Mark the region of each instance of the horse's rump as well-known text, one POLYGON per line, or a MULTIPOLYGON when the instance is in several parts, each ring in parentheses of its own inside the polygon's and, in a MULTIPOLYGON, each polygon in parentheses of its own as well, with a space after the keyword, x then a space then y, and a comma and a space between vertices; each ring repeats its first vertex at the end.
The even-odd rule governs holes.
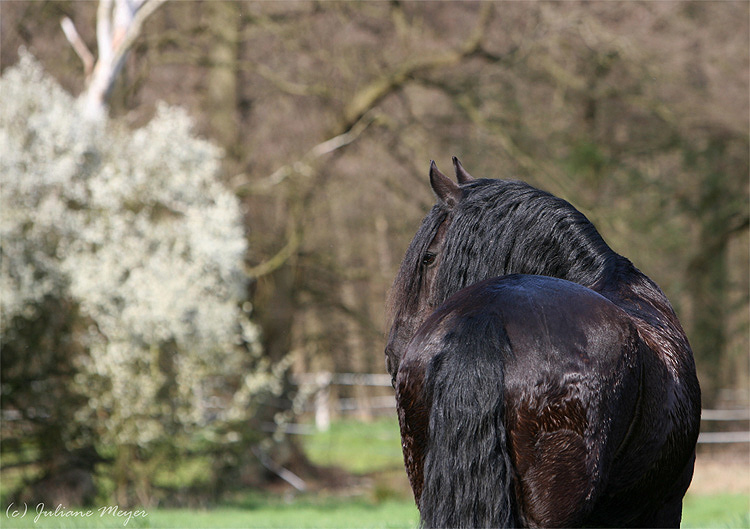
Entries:
POLYGON ((427 320, 410 343, 399 370, 397 389, 407 468, 426 525, 506 526, 516 524, 547 526, 573 526, 582 523, 597 499, 601 476, 605 475, 626 436, 635 411, 640 379, 637 333, 626 314, 600 295, 572 282, 539 276, 514 275, 488 280, 458 292, 427 320), (426 457, 411 456, 426 451, 426 457))

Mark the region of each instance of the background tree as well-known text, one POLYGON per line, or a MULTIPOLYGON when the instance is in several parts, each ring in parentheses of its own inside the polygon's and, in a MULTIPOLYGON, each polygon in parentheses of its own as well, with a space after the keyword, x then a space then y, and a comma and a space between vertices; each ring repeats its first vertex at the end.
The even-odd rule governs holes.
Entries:
POLYGON ((115 123, 80 121, 80 106, 43 73, 31 56, 23 55, 18 66, 4 72, 0 85, 4 95, 0 124, 4 139, 0 173, 2 177, 2 370, 4 412, 14 411, 20 422, 2 430, 4 447, 26 454, 37 452, 45 471, 28 493, 34 498, 67 505, 93 500, 90 479, 97 463, 108 461, 116 500, 122 505, 151 503, 158 495, 152 491, 161 465, 169 455, 187 456, 199 446, 216 456, 239 441, 260 442, 259 425, 252 426, 263 395, 278 393, 278 375, 260 354, 258 328, 249 320, 248 282, 243 270, 247 246, 238 200, 216 178, 221 160, 219 149, 192 136, 190 120, 180 110, 161 107, 148 126, 131 132, 115 123))

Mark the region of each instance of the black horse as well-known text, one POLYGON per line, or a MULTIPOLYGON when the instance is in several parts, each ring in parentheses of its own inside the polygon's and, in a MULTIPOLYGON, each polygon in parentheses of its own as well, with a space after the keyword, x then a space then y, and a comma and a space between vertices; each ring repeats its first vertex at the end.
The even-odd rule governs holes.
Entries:
POLYGON ((521 182, 472 178, 454 157, 458 186, 431 164, 430 181, 438 201, 424 220, 408 249, 390 295, 391 328, 385 359, 395 387, 406 470, 420 511, 422 527, 565 527, 584 526, 679 527, 683 498, 692 478, 700 415, 700 393, 691 349, 672 307, 660 289, 628 260, 611 250, 588 219, 567 202, 521 182))

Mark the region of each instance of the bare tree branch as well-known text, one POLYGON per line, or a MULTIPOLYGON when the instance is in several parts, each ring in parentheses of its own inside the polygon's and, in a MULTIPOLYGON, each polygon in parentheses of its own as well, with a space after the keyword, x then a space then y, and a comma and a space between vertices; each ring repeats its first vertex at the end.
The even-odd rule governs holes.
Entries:
MULTIPOLYGON (((344 110, 344 119, 339 126, 340 133, 325 141, 314 146, 298 161, 281 167, 262 181, 254 185, 244 183, 234 187, 234 191, 241 197, 253 192, 264 191, 282 182, 294 174, 309 175, 314 173, 313 163, 321 157, 355 141, 370 124, 378 118, 375 108, 387 95, 399 89, 418 74, 457 64, 463 59, 479 52, 493 9, 491 2, 483 5, 477 25, 467 40, 457 49, 426 59, 421 59, 405 64, 393 72, 373 81, 354 96, 344 110)), ((281 250, 267 261, 246 270, 247 276, 258 277, 272 272, 280 267, 296 253, 300 243, 300 229, 292 227, 289 241, 281 250)), ((299 225, 301 221, 296 215, 292 215, 291 226, 299 225)), ((245 181, 247 175, 238 175, 245 181)))
MULTIPOLYGON (((377 119, 377 114, 371 113, 362 118, 348 131, 316 145, 312 148, 298 161, 280 168, 267 178, 255 186, 244 184, 235 188, 235 193, 239 196, 244 196, 250 193, 268 189, 280 183, 293 174, 309 175, 314 172, 312 164, 319 158, 355 141, 370 124, 377 119)), ((277 253, 267 260, 252 267, 246 267, 245 272, 248 277, 257 278, 272 273, 282 266, 297 253, 302 239, 301 216, 299 212, 291 214, 289 225, 289 240, 277 253)))
MULTIPOLYGON (((349 130, 313 146, 299 161, 283 166, 261 181, 254 184, 244 182, 235 186, 234 191, 239 196, 245 196, 252 193, 266 191, 282 182, 293 174, 310 175, 313 171, 312 164, 319 158, 352 143, 375 121, 379 119, 379 113, 371 112, 361 117, 349 130)), ((247 180, 247 175, 242 174, 235 176, 236 180, 247 180)))
POLYGON ((95 61, 94 57, 77 31, 72 21, 69 17, 64 17, 61 21, 61 26, 66 37, 76 53, 82 61, 84 66, 84 73, 87 80, 92 73, 95 61))
POLYGON ((257 278, 270 274, 285 264, 297 251, 299 247, 301 238, 298 229, 292 228, 290 237, 286 245, 282 248, 271 258, 253 267, 246 267, 245 273, 248 277, 257 278))
POLYGON ((322 85, 313 85, 311 86, 297 83, 284 79, 270 68, 262 64, 252 64, 251 69, 275 86, 279 91, 293 95, 299 96, 316 95, 326 95, 328 92, 328 88, 322 85))
POLYGON ((395 71, 375 80, 354 95, 344 111, 344 120, 342 128, 347 129, 367 112, 380 102, 384 97, 401 87, 417 74, 429 70, 433 70, 457 64, 463 59, 474 54, 480 49, 493 9, 492 3, 485 3, 482 7, 479 22, 470 36, 458 49, 425 59, 421 59, 406 63, 395 71))
POLYGON ((344 119, 339 128, 341 132, 333 137, 313 147, 297 162, 282 166, 264 180, 254 185, 244 184, 235 187, 235 192, 242 197, 252 192, 265 190, 278 184, 294 173, 307 174, 311 173, 311 163, 320 157, 351 143, 378 117, 372 111, 383 98, 401 87, 419 73, 452 65, 469 56, 479 52, 493 9, 491 2, 483 5, 478 22, 473 32, 459 48, 427 59, 422 59, 405 64, 396 70, 374 81, 354 95, 344 110, 344 119))
MULTIPOLYGON (((135 3, 135 11, 126 11, 132 18, 127 19, 127 23, 122 40, 118 39, 113 40, 112 44, 115 50, 113 59, 113 63, 121 66, 122 61, 141 33, 143 24, 166 0, 143 0, 135 3)), ((118 4, 125 6, 128 0, 117 0, 118 4)))

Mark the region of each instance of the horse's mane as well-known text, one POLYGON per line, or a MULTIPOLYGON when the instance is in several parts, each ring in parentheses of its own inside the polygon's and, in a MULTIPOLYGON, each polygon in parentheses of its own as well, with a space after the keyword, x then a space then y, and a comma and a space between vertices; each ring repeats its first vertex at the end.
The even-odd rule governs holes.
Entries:
POLYGON ((622 258, 606 244, 592 223, 568 202, 520 181, 487 180, 483 179, 466 185, 463 198, 456 206, 443 248, 436 286, 436 294, 441 301, 460 289, 490 277, 511 274, 532 274, 560 278, 591 287, 602 279, 614 262, 622 258))
POLYGON ((568 202, 520 181, 478 179, 461 186, 463 196, 452 210, 439 202, 425 218, 405 257, 392 289, 389 302, 392 309, 410 309, 421 294, 422 276, 421 258, 443 221, 450 216, 450 225, 446 233, 434 290, 433 303, 437 306, 458 290, 491 277, 517 273, 549 276, 569 280, 591 288, 606 282, 618 264, 631 264, 607 245, 591 222, 568 202))

